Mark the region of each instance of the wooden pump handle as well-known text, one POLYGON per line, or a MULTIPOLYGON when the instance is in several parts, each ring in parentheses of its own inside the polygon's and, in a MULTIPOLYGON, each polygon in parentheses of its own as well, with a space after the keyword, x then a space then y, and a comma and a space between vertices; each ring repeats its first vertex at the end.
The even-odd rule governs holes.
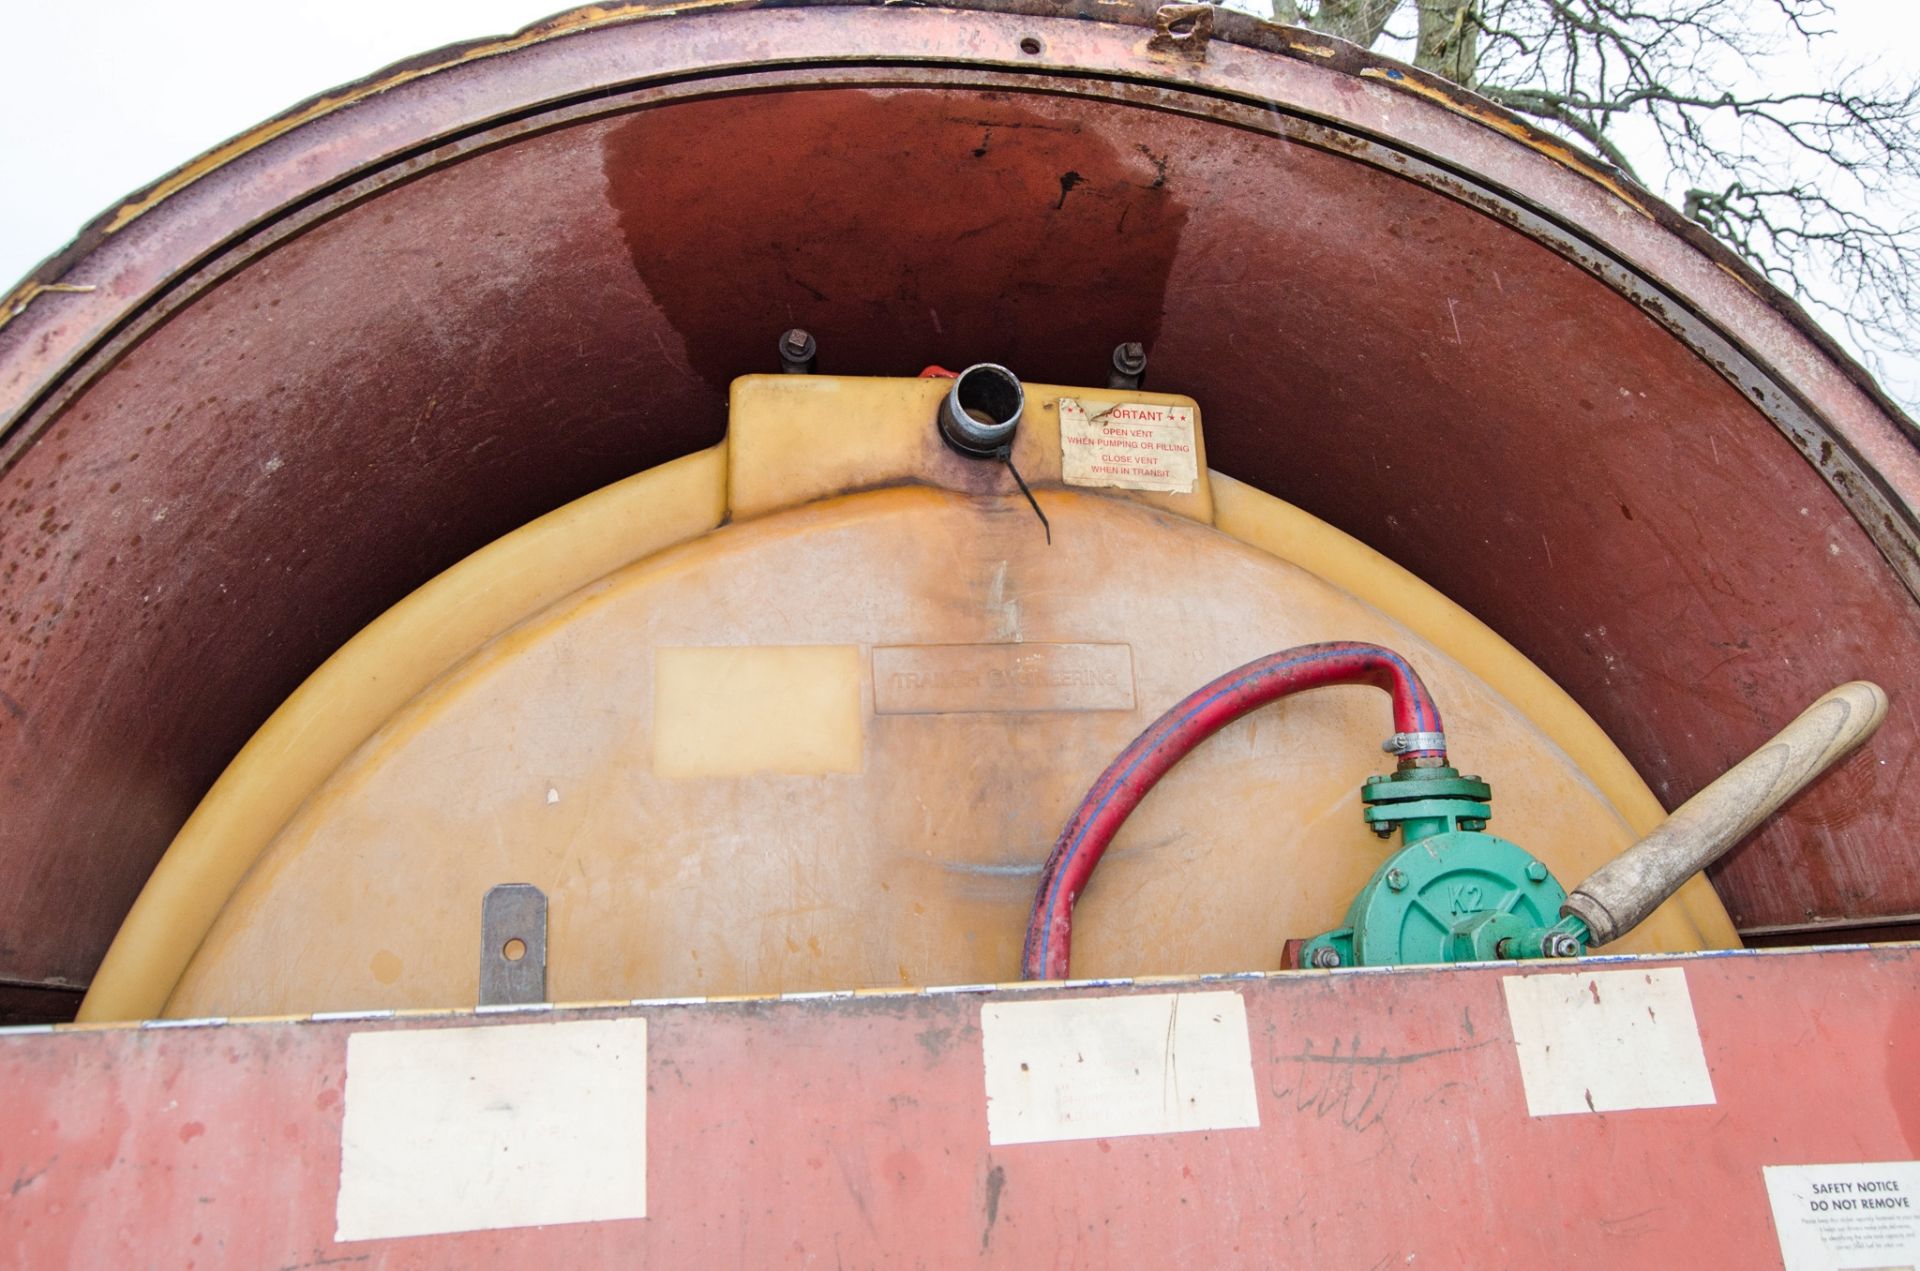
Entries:
POLYGON ((1562 912, 1580 917, 1590 927, 1592 945, 1605 945, 1636 926, 1686 881, 1740 842, 1765 819, 1873 735, 1886 716, 1889 699, 1874 683, 1854 680, 1829 691, 1767 743, 1681 805, 1643 839, 1574 888, 1562 912))

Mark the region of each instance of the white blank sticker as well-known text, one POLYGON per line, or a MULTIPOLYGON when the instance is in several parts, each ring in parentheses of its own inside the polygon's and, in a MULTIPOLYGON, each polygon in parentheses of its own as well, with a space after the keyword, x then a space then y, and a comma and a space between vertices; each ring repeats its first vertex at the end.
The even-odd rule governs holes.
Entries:
POLYGON ((624 1019, 466 1028, 358 1033, 349 1038, 335 1239, 343 1241, 644 1217, 646 1213, 646 1020, 624 1019))
POLYGON ((1920 1162, 1878 1163, 1764 1167, 1764 1175, 1785 1271, 1839 1271, 1857 1268, 1920 1268, 1920 1162))
POLYGON ((1670 967, 1645 970, 1585 971, 1508 976, 1503 982, 1529 1113, 1540 1116, 1713 1104, 1715 1099, 1683 969, 1670 967))
POLYGON ((1244 1004, 1237 991, 1214 991, 1101 998, 1079 998, 984 1005, 981 1016, 989 1140, 996 1145, 1257 1127, 1259 1122, 1244 1004))

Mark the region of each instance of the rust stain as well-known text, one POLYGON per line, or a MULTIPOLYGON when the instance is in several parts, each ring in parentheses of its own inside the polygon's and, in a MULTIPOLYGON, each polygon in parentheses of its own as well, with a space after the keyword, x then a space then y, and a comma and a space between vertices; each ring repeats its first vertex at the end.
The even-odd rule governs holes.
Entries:
POLYGON ((1767 296, 1751 277, 1740 268, 1733 266, 1722 260, 1715 260, 1714 263, 1721 272, 1738 283, 1747 291, 1757 297, 1771 301, 1772 297, 1767 296))
POLYGON ((1368 66, 1359 71, 1360 77, 1382 82, 1430 101, 1455 114, 1474 121, 1512 138, 1600 185, 1648 219, 1657 219, 1653 209, 1624 185, 1600 168, 1583 152, 1542 132, 1491 103, 1482 108, 1461 98, 1459 92, 1428 83, 1393 66, 1368 66))
POLYGON ((9 300, 6 310, 0 313, 0 327, 23 310, 37 297, 44 294, 86 294, 98 290, 94 285, 56 283, 46 284, 30 281, 21 286, 9 300))

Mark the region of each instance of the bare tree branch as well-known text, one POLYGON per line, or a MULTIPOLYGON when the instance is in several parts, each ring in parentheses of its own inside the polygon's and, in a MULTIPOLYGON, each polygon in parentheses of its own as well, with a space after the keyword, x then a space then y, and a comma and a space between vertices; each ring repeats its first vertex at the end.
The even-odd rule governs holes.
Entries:
POLYGON ((1478 44, 1481 27, 1478 0, 1415 0, 1418 18, 1415 65, 1469 87, 1475 86, 1478 75, 1478 44))
POLYGON ((1321 0, 1316 4, 1305 3, 1300 0, 1271 0, 1273 21, 1307 27, 1369 48, 1381 39, 1394 12, 1400 7, 1402 0, 1321 0))
POLYGON ((1370 46, 1382 40, 1411 42, 1414 64, 1467 86, 1590 149, 1631 177, 1666 187, 1685 212, 1781 286, 1840 322, 1873 362, 1876 352, 1920 353, 1920 213, 1896 214, 1896 201, 1920 208, 1920 85, 1876 83, 1859 70, 1801 82, 1782 82, 1780 70, 1805 68, 1809 46, 1828 32, 1829 0, 1317 0, 1270 0, 1276 17, 1370 46), (1410 9, 1416 21, 1411 33, 1389 30, 1395 15, 1410 9))

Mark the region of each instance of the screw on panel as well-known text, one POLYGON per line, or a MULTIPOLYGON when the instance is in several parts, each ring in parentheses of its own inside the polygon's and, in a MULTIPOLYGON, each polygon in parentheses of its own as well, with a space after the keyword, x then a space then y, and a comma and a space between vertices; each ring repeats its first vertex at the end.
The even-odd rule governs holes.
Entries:
POLYGON ((1146 352, 1143 344, 1136 342, 1127 342, 1117 345, 1111 355, 1107 386, 1114 389, 1138 389, 1142 385, 1147 364, 1146 352))

